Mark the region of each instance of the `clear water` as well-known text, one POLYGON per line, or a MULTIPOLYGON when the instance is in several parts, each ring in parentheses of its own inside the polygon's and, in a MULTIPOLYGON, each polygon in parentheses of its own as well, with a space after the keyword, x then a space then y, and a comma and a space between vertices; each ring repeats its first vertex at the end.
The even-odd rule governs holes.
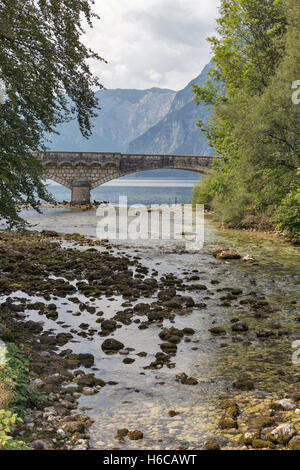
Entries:
MULTIPOLYGON (((117 205, 120 196, 127 196, 129 205, 140 203, 145 205, 158 204, 190 203, 192 196, 192 187, 201 179, 199 174, 192 172, 180 172, 178 177, 175 169, 174 174, 166 179, 166 175, 161 170, 159 174, 154 174, 154 177, 147 177, 146 173, 133 175, 137 177, 130 178, 126 177, 111 181, 91 191, 91 201, 106 201, 117 205), (187 177, 182 179, 182 173, 187 173, 187 177)), ((67 188, 57 184, 51 183, 48 186, 49 192, 53 195, 57 202, 70 201, 71 195, 71 191, 67 188)))
MULTIPOLYGON (((100 350, 103 339, 96 334, 88 340, 76 335, 70 346, 76 351, 94 354, 98 378, 119 382, 114 386, 106 386, 97 395, 81 398, 79 406, 88 407, 88 413, 95 422, 91 430, 91 444, 93 448, 104 449, 114 448, 175 449, 179 447, 199 449, 208 436, 215 433, 217 420, 220 415, 218 408, 218 397, 221 391, 228 390, 232 392, 232 380, 242 373, 248 372, 256 381, 257 392, 269 394, 276 390, 284 390, 286 383, 278 371, 283 370, 291 377, 300 372, 299 367, 292 364, 292 341, 300 339, 300 323, 295 321, 298 306, 292 302, 299 301, 299 250, 273 237, 236 231, 220 230, 207 219, 205 227, 205 244, 203 249, 197 254, 180 253, 175 244, 156 244, 151 241, 120 246, 121 250, 130 256, 140 255, 142 264, 158 271, 158 279, 165 273, 173 273, 187 282, 185 273, 197 270, 200 278, 198 282, 207 286, 208 291, 186 292, 198 302, 205 302, 208 306, 205 310, 194 309, 185 316, 176 316, 174 327, 193 327, 195 332, 191 343, 179 343, 175 369, 145 370, 144 367, 154 360, 155 354, 160 350, 159 327, 152 325, 148 330, 139 330, 136 322, 119 329, 111 335, 135 350, 129 355, 136 360, 132 365, 125 365, 121 355, 107 356, 100 350), (243 296, 253 295, 264 296, 274 309, 269 319, 256 319, 247 306, 237 304, 227 307, 221 305, 220 297, 225 294, 218 289, 243 288, 243 296), (239 261, 229 262, 217 261, 211 253, 219 245, 232 246, 243 255, 250 254, 257 259, 258 265, 249 265, 239 261), (280 322, 291 334, 274 341, 260 342, 256 335, 257 328, 266 328, 273 321, 280 322), (144 439, 138 442, 128 441, 121 446, 114 438, 119 428, 138 429, 144 432, 144 439), (231 333, 231 320, 236 317, 249 323, 249 332, 237 343, 231 333), (175 380, 176 373, 185 372, 198 380, 199 384, 195 387, 183 386, 175 380), (213 326, 224 326, 228 334, 223 337, 213 337, 208 330, 213 326), (180 413, 171 419, 167 412, 172 409, 180 413), (146 359, 136 355, 142 351, 147 352, 146 359), (214 285, 210 281, 218 279, 220 284, 214 285)), ((120 194, 128 196, 130 204, 174 203, 176 197, 178 203, 187 202, 191 196, 192 188, 189 181, 171 186, 161 181, 136 181, 129 186, 125 183, 115 183, 98 188, 97 199, 116 203, 120 194)), ((30 211, 22 213, 38 230, 51 229, 66 233, 76 232, 95 237, 97 219, 96 212, 71 209, 44 209, 40 216, 30 211)), ((95 316, 85 312, 79 318, 72 316, 77 307, 66 299, 52 299, 59 307, 59 321, 65 322, 61 326, 50 320, 45 320, 45 328, 67 331, 78 328, 80 322, 89 323, 91 328, 100 328, 95 322, 95 316)), ((81 296, 80 300, 103 311, 106 318, 112 318, 121 307, 124 299, 117 297, 113 300, 103 297, 92 301, 81 296)), ((51 187, 57 199, 61 198, 61 187, 51 187)), ((28 314, 34 320, 41 320, 36 311, 28 314)), ((156 299, 139 299, 148 302, 156 299)))

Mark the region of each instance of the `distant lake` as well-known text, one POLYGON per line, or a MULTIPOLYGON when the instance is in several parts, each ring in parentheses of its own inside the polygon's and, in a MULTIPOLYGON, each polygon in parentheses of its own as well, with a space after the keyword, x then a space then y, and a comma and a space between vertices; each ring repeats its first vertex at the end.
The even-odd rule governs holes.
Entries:
MULTIPOLYGON (((114 180, 104 184, 91 191, 91 200, 109 202, 113 204, 118 204, 120 196, 127 196, 129 205, 138 203, 147 205, 169 203, 167 204, 182 203, 190 203, 192 196, 192 188, 203 176, 195 172, 176 170, 152 170, 154 171, 141 172, 114 180)), ((55 198, 57 202, 70 201, 72 191, 49 180, 48 188, 55 198)))

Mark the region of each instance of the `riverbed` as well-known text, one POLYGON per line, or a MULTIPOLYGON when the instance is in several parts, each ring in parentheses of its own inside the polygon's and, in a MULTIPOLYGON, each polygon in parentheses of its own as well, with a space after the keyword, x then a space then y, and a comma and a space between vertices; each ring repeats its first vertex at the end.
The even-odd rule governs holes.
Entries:
MULTIPOLYGON (((122 342, 128 350, 121 354, 107 355, 101 348, 104 338, 98 335, 99 329, 98 317, 85 310, 77 317, 78 307, 66 298, 50 299, 57 306, 58 318, 54 320, 43 318, 45 330, 72 332, 73 338, 68 345, 76 352, 94 354, 95 366, 89 372, 114 385, 104 387, 95 395, 81 397, 79 404, 95 422, 90 430, 90 447, 96 449, 130 448, 147 449, 200 449, 210 435, 219 436, 223 447, 232 447, 241 430, 219 433, 218 422, 222 414, 218 406, 221 396, 235 398, 245 412, 261 399, 272 400, 276 393, 283 396, 290 386, 300 380, 300 366, 292 362, 293 342, 300 339, 299 302, 299 249, 272 236, 220 229, 207 217, 205 223, 205 243, 199 252, 185 252, 181 242, 151 240, 120 242, 112 240, 112 253, 138 260, 147 270, 145 277, 155 278, 159 283, 162 278, 174 279, 178 294, 192 296, 196 306, 182 311, 175 311, 174 318, 151 323, 144 329, 139 328, 144 319, 137 314, 127 326, 119 322, 118 328, 107 336, 122 342), (159 336, 162 328, 193 329, 194 335, 186 336, 177 346, 176 355, 171 357, 172 366, 152 367, 162 342, 159 336), (233 248, 243 256, 250 255, 256 260, 253 264, 239 260, 216 260, 212 253, 220 246, 233 248), (233 381, 245 375, 255 382, 254 390, 245 391, 233 390, 233 381), (119 429, 138 430, 143 432, 143 440, 115 439, 119 429), (182 373, 197 380, 197 385, 184 385, 175 377, 182 373), (247 324, 247 331, 232 332, 232 325, 238 321, 247 324), (257 333, 264 329, 273 331, 267 338, 258 337, 257 333), (219 335, 213 335, 210 330, 218 326, 225 331, 219 335), (82 338, 82 324, 87 325, 84 331, 88 333, 82 338), (124 358, 131 359, 130 363, 123 363, 124 358), (180 290, 180 285, 184 285, 184 294, 180 290)), ((28 219, 39 230, 55 230, 61 233, 76 233, 94 237, 98 218, 94 210, 85 212, 69 209, 50 209, 37 216, 27 212, 28 219)), ((80 302, 103 312, 103 318, 112 319, 119 312, 140 303, 156 303, 157 292, 133 302, 121 296, 100 296, 96 299, 79 295, 80 302)), ((27 311, 28 319, 40 320, 38 311, 27 311)), ((89 249, 79 242, 75 244, 80 251, 89 249)), ((36 296, 32 301, 42 300, 36 296)), ((15 296, 23 295, 16 291, 15 296)))

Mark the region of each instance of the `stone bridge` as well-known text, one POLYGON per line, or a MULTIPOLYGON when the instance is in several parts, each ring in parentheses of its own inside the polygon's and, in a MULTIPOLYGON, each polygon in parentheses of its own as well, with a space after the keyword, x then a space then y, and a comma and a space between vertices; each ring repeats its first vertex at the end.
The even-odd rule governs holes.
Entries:
POLYGON ((188 170, 199 172, 203 172, 208 171, 215 157, 201 156, 156 155, 140 155, 115 153, 81 152, 63 152, 47 151, 39 155, 48 178, 69 188, 72 192, 72 196, 71 200, 72 204, 86 204, 90 203, 90 190, 109 181, 123 176, 141 171, 166 168, 188 170))

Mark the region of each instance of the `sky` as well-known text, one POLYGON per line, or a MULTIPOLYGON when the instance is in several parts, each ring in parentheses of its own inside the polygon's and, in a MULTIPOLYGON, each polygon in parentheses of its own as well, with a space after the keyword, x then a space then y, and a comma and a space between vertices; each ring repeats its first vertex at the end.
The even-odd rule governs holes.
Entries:
POLYGON ((178 90, 183 88, 198 75, 211 58, 210 46, 206 38, 215 34, 215 20, 218 15, 218 8, 219 0, 95 0, 94 9, 102 19, 94 21, 94 29, 86 32, 85 43, 107 60, 108 64, 102 63, 92 63, 92 69, 100 78, 100 82, 107 88, 128 88, 145 89, 153 87, 167 88, 178 90))

